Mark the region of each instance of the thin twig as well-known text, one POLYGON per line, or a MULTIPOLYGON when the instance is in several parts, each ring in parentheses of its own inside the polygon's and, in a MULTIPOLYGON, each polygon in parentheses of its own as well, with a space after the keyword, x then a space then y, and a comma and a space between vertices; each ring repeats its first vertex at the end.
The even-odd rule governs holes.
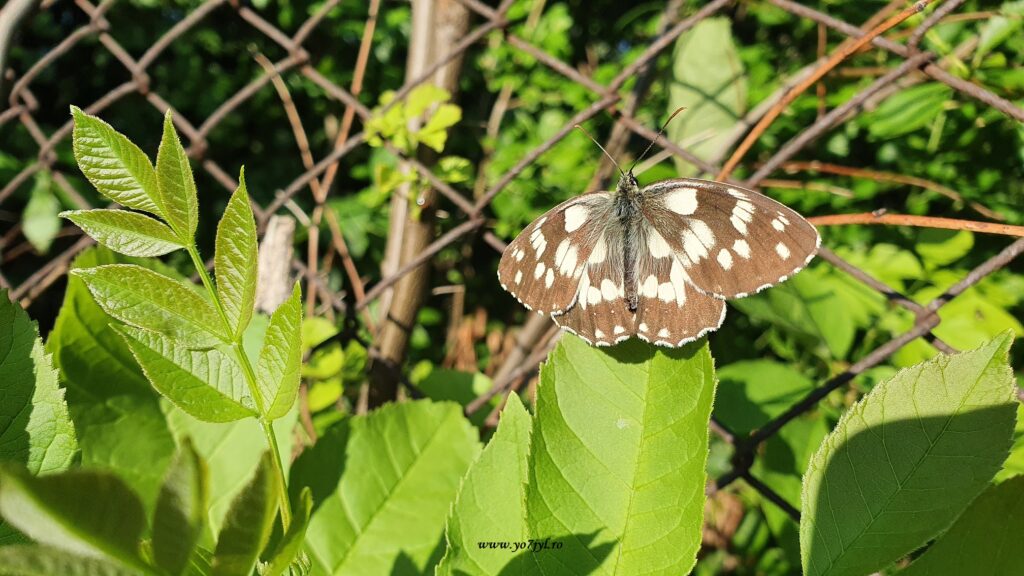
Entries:
POLYGON ((817 226, 828 226, 852 224, 895 225, 960 230, 968 230, 974 232, 1020 237, 1024 237, 1024 226, 1017 226, 1005 224, 913 215, 867 212, 869 213, 843 214, 812 217, 807 220, 817 226))

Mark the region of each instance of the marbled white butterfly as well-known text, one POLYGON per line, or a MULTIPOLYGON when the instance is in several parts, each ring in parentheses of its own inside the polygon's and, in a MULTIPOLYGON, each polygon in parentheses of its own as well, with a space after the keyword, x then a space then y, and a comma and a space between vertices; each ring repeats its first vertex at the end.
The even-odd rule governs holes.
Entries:
POLYGON ((806 266, 821 245, 816 228, 791 209, 759 193, 723 183, 689 178, 665 180, 640 188, 631 169, 620 177, 616 192, 591 192, 561 203, 525 228, 503 253, 498 272, 501 285, 529 309, 552 316, 556 323, 592 344, 606 346, 634 337, 663 346, 678 347, 718 328, 725 318, 725 298, 740 298, 782 282, 806 266))

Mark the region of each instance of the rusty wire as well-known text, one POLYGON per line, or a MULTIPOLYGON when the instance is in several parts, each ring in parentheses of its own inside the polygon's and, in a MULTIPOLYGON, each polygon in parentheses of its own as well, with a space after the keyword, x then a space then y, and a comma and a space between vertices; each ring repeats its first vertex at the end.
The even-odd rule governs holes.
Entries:
MULTIPOLYGON (((189 155, 230 193, 238 183, 210 156, 207 136, 257 93, 269 89, 276 76, 299 73, 321 88, 325 96, 352 110, 359 121, 365 122, 372 114, 352 93, 317 72, 303 43, 341 0, 328 0, 290 36, 244 4, 227 0, 209 0, 193 10, 161 36, 136 60, 109 34, 110 24, 105 16, 116 2, 109 0, 94 5, 88 0, 74 2, 90 19, 38 59, 28 70, 16 74, 5 109, 0 107, 0 127, 17 120, 39 147, 38 161, 25 167, 0 189, 0 205, 40 169, 50 172, 55 182, 81 209, 90 207, 59 172, 55 147, 66 144, 72 130, 70 120, 51 134, 45 134, 32 115, 43 106, 32 93, 30 84, 59 59, 68 56, 84 39, 95 38, 127 70, 131 79, 110 89, 104 96, 82 108, 97 114, 130 95, 140 95, 161 112, 174 106, 151 89, 147 71, 163 51, 216 10, 232 10, 246 23, 286 51, 287 55, 232 95, 198 125, 177 111, 174 118, 177 129, 187 139, 189 155)), ((486 229, 488 221, 484 214, 493 199, 538 158, 561 141, 577 125, 605 112, 615 115, 617 129, 651 140, 656 134, 635 116, 637 103, 619 91, 630 78, 654 68, 651 63, 674 44, 679 35, 730 5, 733 0, 713 0, 691 15, 662 30, 642 54, 605 85, 510 32, 504 14, 476 0, 458 0, 482 21, 422 74, 396 91, 396 103, 448 62, 459 57, 498 30, 506 43, 594 94, 594 103, 576 114, 555 135, 532 150, 474 201, 440 180, 424 164, 388 148, 422 176, 463 215, 464 221, 439 237, 419 255, 371 287, 355 303, 361 310, 406 274, 426 262, 443 249, 476 234, 499 253, 505 244, 486 229)), ((1019 239, 981 265, 931 303, 921 306, 823 247, 818 256, 917 317, 912 329, 885 343, 821 385, 781 415, 745 437, 738 437, 715 420, 712 431, 735 447, 731 470, 711 483, 710 493, 740 479, 796 520, 800 512, 750 472, 760 445, 794 418, 814 408, 820 400, 920 336, 945 353, 956 351, 931 332, 941 321, 937 313, 944 304, 1024 252, 1024 239, 1019 239)), ((916 49, 924 34, 963 2, 948 0, 913 30, 905 46, 880 35, 870 43, 903 59, 902 63, 814 122, 759 165, 743 184, 755 187, 816 139, 859 113, 871 97, 909 74, 920 73, 946 84, 963 95, 994 108, 1016 121, 1024 121, 1024 110, 979 85, 953 76, 936 63, 932 54, 916 49)), ((364 132, 357 132, 299 175, 265 207, 253 204, 259 226, 317 179, 334 170, 347 155, 367 143, 364 132)), ((26 307, 66 272, 74 255, 94 243, 83 235, 10 292, 26 307)), ((514 389, 531 374, 552 344, 552 330, 542 330, 523 366, 513 367, 466 410, 471 413, 487 405, 491 398, 514 389)), ((869 31, 790 0, 766 0, 790 14, 813 21, 851 39, 863 38, 869 31)), ((716 173, 721 167, 701 160, 681 146, 661 140, 657 143, 666 151, 696 166, 705 173, 716 173)), ((317 287, 330 305, 342 310, 343 299, 320 281, 317 287)), ((21 229, 16 224, 0 242, 0 252, 6 252, 21 229)), ((304 271, 307 265, 296 257, 292 267, 304 271)), ((10 282, 0 275, 0 286, 10 282)))

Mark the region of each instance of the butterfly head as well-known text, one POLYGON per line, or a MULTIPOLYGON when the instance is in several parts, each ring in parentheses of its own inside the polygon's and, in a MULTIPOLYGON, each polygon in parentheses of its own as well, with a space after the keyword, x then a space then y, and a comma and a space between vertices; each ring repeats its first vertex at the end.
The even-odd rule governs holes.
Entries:
POLYGON ((616 195, 624 197, 631 200, 638 198, 640 194, 640 188, 636 178, 631 170, 621 174, 616 191, 616 195))

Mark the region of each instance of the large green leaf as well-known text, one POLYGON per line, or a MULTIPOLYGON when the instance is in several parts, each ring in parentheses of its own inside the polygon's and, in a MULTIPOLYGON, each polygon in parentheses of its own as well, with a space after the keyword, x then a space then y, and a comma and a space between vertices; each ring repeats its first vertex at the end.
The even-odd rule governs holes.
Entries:
POLYGON ((97 209, 93 210, 64 211, 60 214, 80 227, 83 231, 102 245, 122 254, 139 257, 153 257, 163 255, 183 247, 171 229, 166 225, 153 218, 137 213, 120 210, 97 209))
MULTIPOLYGON (((336 486, 315 511, 306 535, 307 548, 315 570, 319 573, 339 575, 356 574, 422 574, 443 552, 443 533, 445 518, 456 495, 460 480, 479 450, 476 430, 462 415, 460 407, 454 404, 416 401, 399 404, 389 404, 367 415, 353 418, 344 454, 344 472, 336 486)), ((301 485, 317 484, 319 475, 329 476, 338 472, 311 464, 291 479, 301 485)))
POLYGON ((284 488, 279 486, 273 470, 272 457, 268 451, 263 456, 251 480, 235 498, 226 517, 224 526, 218 537, 217 545, 212 564, 212 575, 217 576, 246 576, 252 573, 254 564, 270 537, 277 509, 277 494, 284 488))
POLYGON ((215 254, 216 289, 226 316, 236 339, 242 334, 253 314, 257 279, 257 242, 255 222, 245 184, 244 171, 240 176, 240 185, 231 197, 217 228, 215 254))
POLYGON ((68 471, 58 474, 35 477, 20 469, 8 468, 0 472, 0 512, 6 520, 37 542, 77 554, 104 557, 131 567, 144 565, 138 554, 139 543, 145 526, 145 515, 141 503, 133 492, 116 476, 107 472, 79 470, 68 471))
POLYGON ((198 224, 198 202, 196 186, 188 157, 174 128, 170 110, 164 118, 163 134, 157 157, 156 170, 157 188, 159 192, 160 204, 164 210, 163 218, 169 223, 183 243, 192 244, 198 224))
POLYGON ((952 356, 942 356, 903 371, 877 386, 846 413, 812 459, 803 483, 801 530, 802 562, 806 576, 861 576, 882 568, 920 546, 945 529, 986 486, 1006 457, 1015 421, 1014 384, 1008 360, 1011 337, 1005 333, 980 348, 952 356))
MULTIPOLYGON (((58 385, 57 371, 52 367, 51 355, 45 353, 36 325, 18 305, 10 301, 6 290, 0 290, 0 381, 3 392, 3 400, 0 404, 0 461, 21 463, 33 474, 47 473, 67 469, 77 450, 75 430, 70 419, 63 391, 58 385)), ((19 539, 16 533, 5 523, 0 523, 0 545, 19 539)))
POLYGON ((255 416, 254 403, 249 391, 243 371, 231 352, 219 347, 199 350, 188 349, 174 340, 155 332, 128 327, 120 328, 134 356, 154 388, 184 411, 199 419, 210 422, 229 422, 250 416, 255 416))
POLYGON ((941 112, 952 93, 952 88, 940 82, 930 82, 911 87, 896 93, 884 100, 878 108, 865 117, 865 122, 870 133, 877 138, 884 139, 894 138, 922 128, 932 123, 941 112))
POLYGON ((187 565, 201 534, 208 505, 208 483, 206 465, 187 439, 172 462, 159 495, 153 525, 152 543, 153 557, 158 566, 172 574, 181 574, 187 565))
MULTIPOLYGON (((113 470, 138 493, 149 512, 153 510, 166 467, 175 449, 175 444, 160 408, 159 397, 143 375, 122 336, 111 327, 116 324, 95 302, 82 280, 70 275, 63 303, 47 344, 67 388, 67 402, 79 441, 82 465, 113 470)), ((79 255, 72 264, 73 270, 130 260, 102 248, 91 248, 79 255)), ((159 266, 157 260, 137 260, 151 266, 159 266)))
POLYGON ((73 105, 71 109, 74 118, 73 145, 75 158, 81 171, 99 192, 111 200, 127 207, 162 215, 162 211, 158 206, 158 189, 156 173, 149 159, 137 146, 100 119, 86 114, 73 105))
MULTIPOLYGON (((743 116, 747 107, 747 89, 744 68, 732 36, 730 19, 722 17, 706 18, 678 38, 673 57, 672 79, 669 84, 669 113, 682 106, 688 109, 669 126, 669 138, 674 142, 685 147, 699 157, 713 163, 720 159, 731 136, 731 130, 743 116)), ((676 164, 680 175, 693 175, 696 171, 692 165, 677 157, 676 164)))
POLYGON ((991 486, 975 500, 946 533, 906 570, 899 573, 903 576, 957 576, 969 574, 1003 575, 1024 574, 1024 555, 1020 554, 1019 539, 1024 530, 1024 476, 1019 476, 995 486, 991 486))
POLYGON ((302 309, 301 292, 297 282, 291 297, 279 306, 272 315, 257 365, 257 378, 263 402, 265 417, 272 420, 281 417, 290 410, 295 401, 299 385, 299 373, 302 363, 301 329, 302 325, 302 309))
POLYGON ((222 324, 212 304, 197 292, 179 281, 140 266, 129 264, 113 264, 84 269, 73 269, 71 273, 84 281, 98 304, 111 316, 130 325, 164 334, 192 347, 203 348, 210 347, 218 342, 218 336, 224 337, 222 324))
POLYGON ((456 502, 448 519, 446 531, 447 551, 436 572, 438 576, 464 574, 497 575, 518 560, 510 548, 480 548, 479 542, 521 543, 529 539, 524 506, 526 495, 528 455, 530 439, 531 417, 516 394, 511 394, 503 410, 497 430, 463 480, 456 502))
POLYGON ((7 576, 138 576, 138 571, 128 569, 104 559, 77 555, 56 548, 33 545, 0 546, 0 572, 7 576))
POLYGON ((705 339, 677 349, 662 349, 633 340, 609 349, 593 348, 574 336, 563 338, 542 367, 530 457, 530 481, 527 493, 528 524, 532 539, 550 538, 564 544, 561 549, 532 555, 543 573, 576 574, 689 573, 700 545, 708 448, 708 425, 715 389, 713 363, 705 339))

